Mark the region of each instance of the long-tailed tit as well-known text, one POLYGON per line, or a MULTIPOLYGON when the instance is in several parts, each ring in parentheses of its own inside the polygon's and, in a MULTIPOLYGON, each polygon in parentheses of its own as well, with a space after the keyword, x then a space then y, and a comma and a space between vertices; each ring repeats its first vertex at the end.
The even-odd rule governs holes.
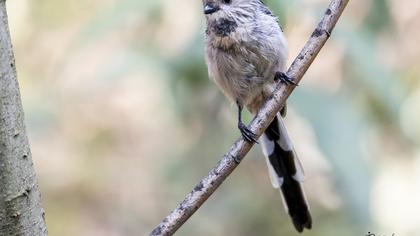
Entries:
MULTIPOLYGON (((203 5, 207 26, 205 40, 205 52, 209 75, 228 98, 235 102, 238 108, 238 127, 243 137, 250 142, 256 142, 257 136, 242 122, 241 113, 244 106, 254 115, 271 95, 275 86, 275 82, 279 81, 294 84, 293 80, 284 75, 288 51, 287 43, 277 18, 261 0, 203 0, 203 5)), ((291 141, 283 122, 283 117, 286 113, 284 108, 271 123, 260 139, 273 186, 280 189, 282 197, 286 210, 290 216, 297 231, 302 232, 304 228, 311 229, 312 222, 307 201, 301 183, 304 177, 302 168, 295 152, 291 141)))

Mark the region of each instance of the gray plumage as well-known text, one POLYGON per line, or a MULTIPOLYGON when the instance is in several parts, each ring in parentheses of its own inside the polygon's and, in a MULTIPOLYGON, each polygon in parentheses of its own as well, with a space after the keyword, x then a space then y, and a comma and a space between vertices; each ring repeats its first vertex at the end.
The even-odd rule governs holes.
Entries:
MULTIPOLYGON (((207 24, 205 39, 205 52, 209 75, 228 98, 238 105, 238 127, 246 140, 252 142, 256 142, 256 136, 242 123, 241 112, 243 107, 247 107, 251 113, 256 114, 265 101, 270 97, 275 86, 275 78, 284 71, 288 53, 287 43, 277 18, 261 0, 202 0, 207 24)), ((307 202, 301 184, 303 180, 303 171, 286 130, 280 113, 260 138, 267 161, 271 179, 274 187, 280 189, 285 206, 297 230, 301 233, 305 227, 311 229, 312 221, 307 202)))
POLYGON ((206 63, 207 61, 210 76, 226 95, 233 101, 242 105, 247 106, 252 113, 256 113, 263 100, 270 96, 273 89, 274 72, 279 71, 284 71, 288 53, 287 48, 287 43, 275 16, 271 13, 267 7, 257 0, 232 0, 230 4, 226 4, 220 3, 221 10, 206 16, 207 20, 207 27, 205 40, 206 50, 206 63), (230 22, 229 27, 226 27, 226 22, 230 22))

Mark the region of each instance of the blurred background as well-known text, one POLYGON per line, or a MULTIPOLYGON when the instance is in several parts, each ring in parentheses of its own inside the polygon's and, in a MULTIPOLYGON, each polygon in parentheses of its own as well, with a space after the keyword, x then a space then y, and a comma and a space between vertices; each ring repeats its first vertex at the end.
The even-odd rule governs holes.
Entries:
MULTIPOLYGON (((225 99, 208 77, 203 55, 204 19, 200 0, 100 0, 12 0, 7 4, 27 127, 43 199, 50 235, 71 236, 95 236, 146 235, 177 205, 192 188, 217 162, 239 136, 236 126, 236 108, 225 99)), ((307 178, 305 185, 314 220, 313 229, 304 235, 365 235, 369 232, 382 235, 409 236, 419 235, 420 223, 420 84, 418 79, 420 71, 420 2, 409 0, 371 0, 367 1, 351 1, 327 44, 289 100, 288 127, 305 168, 307 178)), ((297 235, 288 216, 284 212, 278 192, 271 187, 260 148, 256 145, 249 155, 223 185, 179 231, 176 235, 297 235)), ((290 44, 289 65, 304 44, 327 7, 329 0, 272 0, 266 2, 280 19, 290 44)))

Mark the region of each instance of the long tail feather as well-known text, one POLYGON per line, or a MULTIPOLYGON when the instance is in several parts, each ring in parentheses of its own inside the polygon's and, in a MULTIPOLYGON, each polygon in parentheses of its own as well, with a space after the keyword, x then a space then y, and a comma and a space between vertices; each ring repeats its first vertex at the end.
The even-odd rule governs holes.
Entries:
POLYGON ((311 229, 312 225, 312 221, 306 197, 301 184, 304 179, 303 169, 294 150, 292 143, 285 127, 281 116, 277 115, 276 117, 261 137, 261 141, 263 152, 266 157, 271 180, 274 188, 279 188, 286 210, 290 216, 297 231, 302 232, 304 228, 311 229))

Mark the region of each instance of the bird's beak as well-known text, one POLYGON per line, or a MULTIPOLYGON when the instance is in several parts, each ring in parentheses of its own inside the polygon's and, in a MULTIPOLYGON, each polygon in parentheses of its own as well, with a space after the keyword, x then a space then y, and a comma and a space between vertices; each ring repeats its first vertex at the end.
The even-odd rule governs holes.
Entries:
POLYGON ((204 14, 211 14, 218 11, 219 10, 220 10, 219 6, 215 5, 215 3, 209 2, 208 4, 207 2, 204 6, 204 14))

